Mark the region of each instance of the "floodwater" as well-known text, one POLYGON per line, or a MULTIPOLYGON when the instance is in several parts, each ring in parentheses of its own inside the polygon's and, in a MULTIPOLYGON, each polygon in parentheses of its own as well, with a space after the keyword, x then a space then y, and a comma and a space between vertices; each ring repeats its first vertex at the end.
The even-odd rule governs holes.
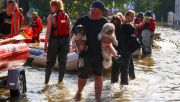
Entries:
MULTIPOLYGON (((110 78, 109 74, 105 74, 104 83, 102 94, 102 102, 160 102, 180 102, 180 39, 180 31, 169 28, 163 27, 158 27, 156 32, 161 33, 162 40, 156 41, 157 44, 161 46, 161 48, 157 48, 153 49, 152 55, 140 58, 139 60, 135 60, 136 80, 130 80, 129 85, 125 87, 120 89, 119 83, 114 85, 110 85, 110 78)), ((9 98, 9 90, 0 90, 0 100, 10 102, 68 102, 74 102, 73 98, 77 89, 77 74, 66 74, 63 83, 57 84, 58 72, 53 71, 50 81, 50 83, 47 87, 43 84, 44 80, 44 68, 40 68, 34 67, 22 66, 26 69, 27 87, 27 92, 24 98, 17 99, 13 99, 9 98)), ((89 78, 85 88, 83 91, 83 98, 82 102, 93 102, 95 97, 94 92, 94 86, 93 77, 89 78)))

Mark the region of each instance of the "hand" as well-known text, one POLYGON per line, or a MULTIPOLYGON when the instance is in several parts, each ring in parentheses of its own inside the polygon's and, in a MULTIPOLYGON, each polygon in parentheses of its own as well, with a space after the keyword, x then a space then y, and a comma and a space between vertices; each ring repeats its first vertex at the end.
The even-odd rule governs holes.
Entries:
POLYGON ((132 53, 132 55, 136 55, 141 56, 142 54, 142 49, 140 48, 138 49, 132 53))
POLYGON ((144 17, 143 21, 141 22, 145 23, 149 23, 149 19, 150 21, 149 17, 144 17))
POLYGON ((120 58, 121 57, 120 53, 119 55, 113 57, 116 59, 120 58))
POLYGON ((74 48, 70 46, 69 53, 70 51, 70 53, 75 51, 75 49, 74 48))

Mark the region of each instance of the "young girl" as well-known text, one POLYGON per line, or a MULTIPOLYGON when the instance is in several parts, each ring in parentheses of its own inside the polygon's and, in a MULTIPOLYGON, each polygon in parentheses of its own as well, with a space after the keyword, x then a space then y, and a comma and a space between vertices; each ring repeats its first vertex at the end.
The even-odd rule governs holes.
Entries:
POLYGON ((43 25, 40 17, 39 17, 37 12, 33 12, 32 15, 32 20, 30 26, 32 28, 33 34, 32 39, 32 43, 39 42, 39 37, 40 33, 43 28, 43 25))
MULTIPOLYGON (((111 72, 111 83, 115 83, 118 82, 119 78, 120 70, 122 66, 121 59, 121 58, 117 59, 113 59, 113 62, 111 72)), ((119 39, 119 37, 121 33, 121 26, 123 19, 121 19, 118 15, 114 15, 110 20, 110 22, 114 24, 115 28, 115 34, 118 41, 119 39)), ((117 47, 115 47, 117 52, 119 53, 118 54, 122 53, 120 52, 118 52, 118 51, 118 47, 120 43, 119 43, 117 47)))

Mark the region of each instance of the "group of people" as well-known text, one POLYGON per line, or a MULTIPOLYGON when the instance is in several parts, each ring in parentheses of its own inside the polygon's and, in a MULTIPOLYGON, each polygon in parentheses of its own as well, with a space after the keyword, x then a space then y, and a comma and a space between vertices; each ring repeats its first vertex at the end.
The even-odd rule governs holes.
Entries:
MULTIPOLYGON (((6 10, 1 11, 0 14, 0 39, 4 39, 5 40, 9 38, 11 38, 15 36, 20 33, 20 29, 21 31, 23 24, 24 26, 25 20, 23 14, 23 10, 22 8, 18 8, 18 6, 15 0, 7 0, 7 6, 6 10)), ((33 33, 32 36, 32 43, 37 42, 39 42, 39 37, 40 33, 43 28, 43 25, 40 17, 39 17, 37 12, 32 12, 32 18, 31 22, 29 26, 33 33)))
POLYGON ((136 19, 134 20, 134 24, 135 24, 139 25, 140 23, 145 22, 142 26, 137 29, 135 33, 136 35, 140 40, 142 45, 143 53, 144 54, 151 54, 151 49, 152 51, 151 47, 153 43, 153 37, 155 29, 155 20, 152 13, 150 11, 146 11, 143 15, 143 12, 139 12, 137 15, 136 19))
POLYGON ((94 75, 95 85, 95 97, 98 102, 101 98, 101 94, 103 85, 103 68, 107 68, 112 67, 111 82, 113 83, 117 83, 119 78, 119 74, 121 74, 121 86, 128 85, 129 76, 131 79, 135 79, 135 76, 133 60, 133 54, 141 55, 141 47, 144 54, 151 53, 150 48, 150 42, 146 42, 146 38, 151 40, 152 37, 148 38, 147 32, 152 33, 149 35, 152 35, 154 31, 155 25, 150 24, 156 22, 149 11, 144 14, 138 13, 136 20, 135 18, 135 13, 132 9, 127 11, 124 17, 121 12, 111 18, 109 22, 103 15, 109 10, 105 6, 103 2, 99 1, 93 2, 90 8, 88 15, 78 18, 71 30, 71 22, 66 12, 64 12, 64 7, 62 1, 56 0, 51 0, 50 4, 51 12, 48 17, 47 29, 46 36, 46 40, 44 48, 45 52, 47 52, 47 62, 45 78, 45 83, 48 84, 51 74, 51 70, 54 65, 56 61, 56 57, 58 56, 59 66, 59 77, 58 82, 62 82, 65 73, 67 58, 68 51, 70 46, 75 48, 79 56, 78 81, 78 88, 74 99, 81 99, 82 95, 83 88, 85 87, 87 79, 91 73, 94 75), (142 14, 142 19, 138 18, 140 14, 142 14), (140 39, 138 42, 137 38, 140 39))
MULTIPOLYGON (((120 75, 121 77, 121 86, 128 85, 129 78, 131 79, 135 79, 135 76, 133 60, 133 55, 141 55, 141 48, 144 55, 151 53, 151 49, 152 39, 155 28, 155 21, 153 17, 152 18, 152 13, 148 11, 144 14, 141 12, 136 15, 133 10, 129 10, 123 15, 122 13, 118 13, 110 18, 108 21, 103 15, 109 10, 105 6, 103 2, 99 1, 94 1, 90 7, 90 11, 86 16, 78 18, 73 27, 69 16, 64 10, 64 8, 62 0, 50 0, 50 8, 51 12, 47 19, 47 27, 44 47, 44 51, 47 52, 47 58, 45 74, 45 84, 48 84, 50 77, 52 68, 56 62, 58 56, 59 70, 59 74, 58 83, 62 82, 65 72, 67 59, 67 55, 70 47, 74 47, 79 55, 78 81, 78 88, 74 99, 80 100, 82 96, 82 91, 86 84, 87 79, 91 73, 94 75, 95 84, 95 97, 97 101, 101 101, 101 95, 103 84, 103 68, 108 68, 112 67, 111 83, 117 83, 120 75)), ((12 9, 14 0, 8 0, 6 13, 0 13, 0 38, 7 35, 11 33, 9 29, 5 31, 3 28, 11 28, 12 12, 14 11, 10 9, 12 5, 12 9)), ((32 16, 33 16, 32 22, 30 26, 35 34, 33 37, 33 42, 39 42, 39 35, 42 28, 42 23, 40 18, 36 12, 33 12, 32 16)))

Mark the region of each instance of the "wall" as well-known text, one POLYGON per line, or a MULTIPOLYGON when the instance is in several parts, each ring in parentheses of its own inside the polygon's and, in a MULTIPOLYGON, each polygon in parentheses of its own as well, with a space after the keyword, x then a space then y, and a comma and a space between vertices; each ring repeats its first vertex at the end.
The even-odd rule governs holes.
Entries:
POLYGON ((175 3, 175 23, 174 21, 175 25, 180 26, 180 0, 176 0, 175 3))

